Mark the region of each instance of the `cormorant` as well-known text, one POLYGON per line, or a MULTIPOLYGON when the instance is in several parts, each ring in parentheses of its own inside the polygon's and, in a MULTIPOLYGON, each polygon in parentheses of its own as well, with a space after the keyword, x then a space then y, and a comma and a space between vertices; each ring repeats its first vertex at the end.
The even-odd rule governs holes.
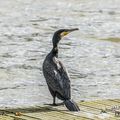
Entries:
POLYGON ((55 100, 56 97, 65 102, 63 102, 67 108, 71 111, 78 111, 80 110, 77 104, 72 100, 71 99, 71 87, 70 78, 67 71, 62 63, 58 58, 58 44, 61 39, 65 36, 71 32, 78 30, 78 28, 74 28, 76 29, 61 29, 55 32, 53 36, 52 43, 53 41, 53 47, 51 51, 46 57, 43 63, 43 73, 45 78, 50 92, 53 97, 53 105, 56 105, 55 100))

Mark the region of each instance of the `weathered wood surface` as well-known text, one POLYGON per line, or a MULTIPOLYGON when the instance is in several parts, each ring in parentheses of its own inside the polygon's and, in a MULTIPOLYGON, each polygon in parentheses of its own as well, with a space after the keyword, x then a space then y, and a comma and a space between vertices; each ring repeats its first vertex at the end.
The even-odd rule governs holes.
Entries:
POLYGON ((81 111, 79 112, 69 112, 66 108, 65 106, 58 106, 54 107, 50 106, 46 106, 46 105, 42 107, 40 106, 35 107, 31 108, 27 108, 21 109, 23 108, 14 109, 10 109, 0 110, 1 115, 0 116, 0 120, 120 120, 120 99, 116 99, 114 100, 98 100, 94 101, 80 102, 78 103, 80 107, 81 111))

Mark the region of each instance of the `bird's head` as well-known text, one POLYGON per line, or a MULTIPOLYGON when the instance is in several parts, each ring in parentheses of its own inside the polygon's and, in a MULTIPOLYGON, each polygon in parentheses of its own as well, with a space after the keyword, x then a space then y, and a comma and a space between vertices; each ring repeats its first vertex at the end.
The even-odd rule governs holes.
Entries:
POLYGON ((55 32, 53 36, 53 46, 57 45, 58 42, 65 36, 70 33, 74 31, 79 30, 78 28, 73 28, 75 29, 61 29, 55 32))

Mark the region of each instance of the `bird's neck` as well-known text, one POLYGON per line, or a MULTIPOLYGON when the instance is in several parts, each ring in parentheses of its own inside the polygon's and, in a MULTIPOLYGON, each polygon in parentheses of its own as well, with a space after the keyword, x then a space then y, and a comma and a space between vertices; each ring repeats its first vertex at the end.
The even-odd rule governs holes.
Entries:
POLYGON ((54 45, 56 46, 53 46, 52 53, 52 55, 58 57, 58 45, 54 45))
POLYGON ((51 52, 52 52, 52 56, 58 57, 58 44, 61 38, 57 36, 54 35, 52 40, 53 42, 53 48, 51 52))

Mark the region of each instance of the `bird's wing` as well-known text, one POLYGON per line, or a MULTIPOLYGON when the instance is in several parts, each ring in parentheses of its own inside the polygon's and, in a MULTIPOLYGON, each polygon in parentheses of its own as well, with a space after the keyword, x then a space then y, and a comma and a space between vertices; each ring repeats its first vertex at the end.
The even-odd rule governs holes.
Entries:
POLYGON ((47 80, 47 83, 51 89, 52 89, 58 93, 65 98, 69 98, 71 97, 71 93, 70 89, 71 85, 70 87, 70 81, 69 76, 67 71, 63 65, 58 59, 54 58, 53 59, 53 63, 50 65, 49 63, 49 68, 50 68, 48 72, 47 70, 49 69, 46 69, 46 73, 48 77, 46 80, 47 80))
POLYGON ((60 60, 59 63, 61 67, 59 70, 59 75, 61 76, 62 86, 63 84, 63 89, 65 93, 65 96, 68 96, 66 97, 71 98, 71 85, 69 76, 67 71, 63 64, 62 64, 60 60))

